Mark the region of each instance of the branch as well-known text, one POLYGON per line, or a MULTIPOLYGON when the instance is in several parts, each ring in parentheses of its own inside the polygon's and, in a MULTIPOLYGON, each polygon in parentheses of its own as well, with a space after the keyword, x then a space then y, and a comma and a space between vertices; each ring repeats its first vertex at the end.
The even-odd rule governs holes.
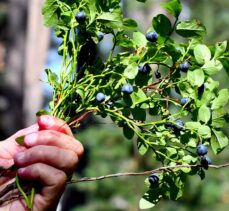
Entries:
MULTIPOLYGON (((187 168, 194 168, 198 167, 201 168, 202 166, 198 164, 194 165, 179 165, 162 167, 152 170, 141 172, 130 172, 118 173, 106 175, 95 177, 86 177, 75 180, 72 180, 68 182, 68 184, 84 182, 94 181, 101 180, 105 179, 118 177, 133 176, 143 176, 152 174, 158 172, 167 171, 171 171, 172 169, 187 168)), ((229 163, 225 163, 227 164, 217 165, 209 165, 209 169, 210 168, 214 169, 212 168, 218 169, 222 168, 229 167, 229 163)))
MULTIPOLYGON (((160 167, 155 169, 142 172, 128 172, 118 173, 106 175, 95 177, 86 177, 75 180, 72 180, 67 183, 68 184, 78 183, 85 182, 95 181, 100 180, 111 178, 119 177, 136 176, 143 176, 152 174, 157 172, 161 172, 168 171, 172 172, 173 169, 188 168, 199 168, 203 167, 199 164, 194 164, 196 165, 178 165, 172 166, 160 167)), ((15 190, 16 188, 15 182, 13 182, 5 187, 0 193, 0 206, 5 203, 14 199, 18 199, 16 198, 20 197, 20 193, 18 193, 19 195, 12 198, 2 199, 1 198, 11 191, 15 190)), ((229 163, 224 163, 226 164, 218 165, 209 165, 209 168, 215 169, 226 168, 224 167, 229 167, 229 163)))

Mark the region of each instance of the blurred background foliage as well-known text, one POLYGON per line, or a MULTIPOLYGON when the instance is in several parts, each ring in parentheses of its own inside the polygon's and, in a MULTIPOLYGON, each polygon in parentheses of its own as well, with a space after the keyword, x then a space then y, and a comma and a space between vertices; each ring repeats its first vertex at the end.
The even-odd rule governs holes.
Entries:
MULTIPOLYGON (((148 170, 156 168, 158 164, 153 159, 150 155, 140 156, 137 151, 135 140, 127 140, 123 137, 122 132, 119 128, 113 125, 109 119, 100 119, 91 116, 82 123, 81 129, 76 131, 76 138, 80 140, 85 146, 86 152, 74 177, 90 177, 104 175, 119 172, 136 172, 148 170)), ((138 206, 138 202, 145 190, 144 183, 145 177, 123 177, 93 182, 88 182, 69 185, 63 198, 60 210, 67 211, 135 211, 139 210, 138 206)), ((197 176, 188 178, 184 196, 181 200, 175 202, 171 201, 163 200, 152 210, 165 211, 200 211, 219 210, 224 211, 228 210, 229 204, 229 168, 217 170, 210 170, 206 172, 206 177, 203 181, 197 176)), ((181 0, 183 4, 183 11, 181 15, 181 19, 197 18, 206 26, 208 32, 205 41, 208 44, 226 40, 229 41, 229 0, 181 0)), ((164 12, 159 5, 165 1, 161 0, 148 0, 145 5, 134 0, 124 0, 123 5, 126 16, 136 19, 139 24, 140 29, 144 34, 151 25, 151 20, 156 14, 164 12)), ((0 1, 0 82, 3 78, 4 73, 7 69, 4 62, 7 56, 7 35, 5 30, 8 10, 7 1, 0 1)), ((52 33, 50 48, 48 52, 47 66, 58 70, 60 59, 56 53, 59 41, 52 33)), ((218 156, 213 155, 213 152, 209 154, 214 164, 220 164, 229 162, 229 149, 227 148, 218 156)), ((110 38, 107 34, 104 40, 100 43, 97 50, 100 55, 106 55, 111 47, 110 38)), ((222 87, 229 88, 228 81, 228 76, 224 70, 217 77, 222 87)), ((45 99, 43 105, 45 107, 51 93, 47 86, 43 86, 45 99)), ((3 95, 1 95, 1 85, 0 88, 0 113, 3 113, 5 108, 2 103, 8 104, 3 95)), ((225 133, 229 135, 228 125, 225 129, 225 133)), ((0 121, 4 122, 3 117, 0 121)))

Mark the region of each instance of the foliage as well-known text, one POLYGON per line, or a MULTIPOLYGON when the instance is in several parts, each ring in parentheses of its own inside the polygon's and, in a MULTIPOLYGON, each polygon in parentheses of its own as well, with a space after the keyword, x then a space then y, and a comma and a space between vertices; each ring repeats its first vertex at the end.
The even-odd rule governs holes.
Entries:
MULTIPOLYGON (((206 28, 197 20, 188 20, 179 22, 179 16, 183 7, 179 0, 173 0, 161 5, 170 15, 174 16, 174 21, 162 14, 153 18, 152 24, 147 32, 154 32, 158 34, 157 40, 150 42, 143 33, 136 30, 137 24, 135 20, 125 18, 119 0, 76 0, 46 0, 43 7, 44 22, 47 26, 55 28, 56 35, 63 39, 58 51, 63 57, 60 76, 55 75, 50 69, 46 70, 48 81, 53 88, 53 100, 49 103, 52 114, 65 120, 71 125, 88 112, 93 112, 102 117, 109 116, 114 123, 123 129, 123 133, 129 140, 137 136, 139 153, 143 155, 148 151, 162 166, 179 165, 191 165, 199 162, 199 158, 196 152, 196 146, 201 143, 211 147, 215 154, 220 153, 228 144, 228 139, 223 132, 222 129, 229 119, 225 107, 228 101, 228 89, 219 89, 219 82, 212 77, 227 67, 228 62, 227 41, 208 46, 203 43, 203 39, 206 34, 206 28), (105 62, 100 58, 91 59, 90 45, 99 43, 99 32, 113 35, 113 47, 105 62), (87 20, 81 24, 75 18, 76 12, 85 11, 87 20), (122 87, 126 84, 130 84, 133 88, 133 92, 123 94, 122 87), (174 95, 188 98, 188 103, 182 106, 174 95), (148 63, 152 69, 148 72, 141 72, 139 67, 148 63), (103 93, 106 97, 103 102, 98 102, 95 97, 99 93, 103 93), (177 42, 173 37, 174 33, 184 38, 184 42, 177 42), (117 46, 124 48, 121 53, 113 54, 117 46), (161 78, 157 79, 154 74, 161 71, 161 78), (85 61, 79 66, 79 60, 85 56, 85 61), (181 68, 185 61, 188 65, 186 69, 181 68)), ((160 181, 158 187, 151 187, 146 179, 148 190, 140 201, 140 208, 150 208, 163 198, 167 198, 175 200, 179 199, 183 193, 184 184, 188 175, 198 174, 203 177, 203 168, 178 169, 160 174, 160 181)))

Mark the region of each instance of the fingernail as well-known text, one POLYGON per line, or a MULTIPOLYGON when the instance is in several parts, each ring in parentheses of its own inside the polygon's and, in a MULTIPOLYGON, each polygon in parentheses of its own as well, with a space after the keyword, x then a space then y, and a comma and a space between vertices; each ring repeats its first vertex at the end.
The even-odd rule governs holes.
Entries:
POLYGON ((25 144, 30 146, 34 145, 37 141, 37 134, 36 133, 32 133, 28 135, 26 135, 24 140, 25 144))
POLYGON ((45 115, 41 116, 39 118, 40 123, 49 127, 53 126, 55 122, 54 121, 53 117, 45 115))
POLYGON ((18 153, 17 153, 15 157, 16 162, 19 162, 20 163, 24 161, 25 159, 25 154, 22 152, 18 153))

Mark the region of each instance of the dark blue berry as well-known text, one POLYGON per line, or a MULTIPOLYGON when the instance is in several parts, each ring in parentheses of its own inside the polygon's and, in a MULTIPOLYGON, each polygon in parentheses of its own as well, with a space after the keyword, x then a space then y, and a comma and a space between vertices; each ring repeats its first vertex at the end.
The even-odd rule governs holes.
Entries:
POLYGON ((99 92, 96 96, 96 100, 99 102, 103 102, 106 98, 106 94, 105 96, 104 94, 100 92, 100 94, 99 92))
POLYGON ((203 156, 207 154, 208 153, 208 149, 205 145, 201 144, 200 143, 197 147, 196 151, 199 156, 203 156))
POLYGON ((157 79, 161 78, 161 73, 159 71, 155 71, 155 76, 157 79))
POLYGON ((174 126, 173 124, 174 129, 178 131, 182 130, 184 126, 184 122, 181 120, 176 120, 174 126))
POLYGON ((148 178, 149 183, 152 185, 157 185, 159 181, 159 175, 157 174, 151 174, 148 178))
MULTIPOLYGON (((165 124, 164 124, 166 128, 173 127, 175 125, 171 122, 165 122, 165 124)), ((170 121, 174 121, 174 119, 170 117, 170 118, 167 119, 170 121)))
POLYGON ((83 11, 79 11, 81 12, 77 12, 75 17, 78 23, 84 23, 86 19, 86 13, 83 11))
POLYGON ((104 39, 104 33, 100 32, 98 34, 98 40, 101 41, 104 39))
POLYGON ((211 159, 207 156, 203 156, 202 158, 201 156, 201 160, 200 163, 201 161, 201 165, 204 169, 208 169, 209 165, 213 164, 212 163, 211 159))
POLYGON ((185 97, 181 99, 180 102, 181 106, 184 106, 186 104, 188 104, 186 103, 190 100, 186 97, 185 97))
POLYGON ((144 74, 148 74, 151 70, 151 69, 150 65, 146 63, 146 64, 139 66, 139 70, 138 68, 139 72, 140 72, 144 74))
POLYGON ((151 42, 156 42, 158 38, 158 34, 155 32, 149 31, 151 32, 147 32, 146 35, 146 39, 151 42))
POLYGON ((128 83, 124 85, 123 86, 121 90, 124 94, 130 94, 133 92, 133 88, 132 85, 131 85, 128 83))
POLYGON ((190 64, 186 61, 185 61, 181 63, 180 66, 180 70, 184 72, 187 72, 190 66, 190 64))

